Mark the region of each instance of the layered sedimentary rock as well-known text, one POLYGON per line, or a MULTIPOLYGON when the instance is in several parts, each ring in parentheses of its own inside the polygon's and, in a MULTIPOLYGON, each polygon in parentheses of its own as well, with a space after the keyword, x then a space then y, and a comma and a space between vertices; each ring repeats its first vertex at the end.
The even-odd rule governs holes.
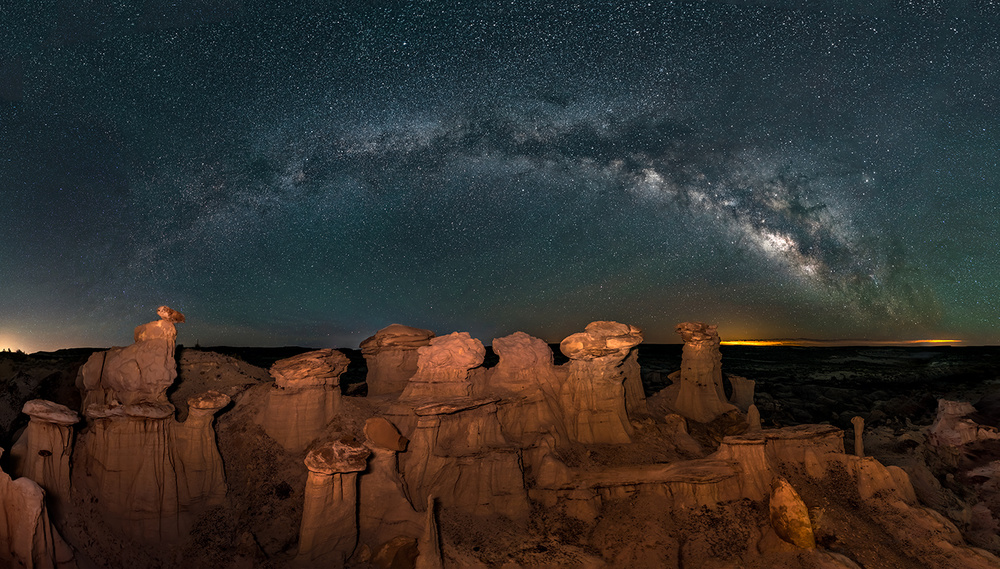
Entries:
POLYGON ((310 566, 342 567, 357 545, 358 523, 357 474, 366 468, 369 449, 360 444, 346 441, 337 441, 321 445, 309 452, 304 461, 308 471, 296 562, 310 566))
POLYGON ((380 330, 374 335, 361 342, 360 347, 366 361, 368 370, 367 375, 368 395, 372 396, 402 392, 408 381, 417 372, 418 348, 428 345, 435 334, 431 331, 397 324, 393 324, 380 330))
POLYGON ((70 462, 73 440, 73 425, 80 421, 77 413, 64 406, 48 401, 37 399, 25 403, 21 411, 30 416, 29 424, 11 450, 14 476, 30 478, 45 490, 47 504, 51 512, 58 516, 62 511, 70 496, 70 462))
POLYGON ((525 520, 530 509, 524 484, 520 453, 506 442, 496 415, 496 399, 453 398, 425 404, 413 409, 418 419, 407 451, 400 458, 408 499, 415 508, 421 508, 430 496, 438 496, 442 505, 481 515, 501 514, 515 520, 525 520))
POLYGON ((423 529, 421 516, 409 503, 399 471, 397 453, 405 451, 409 441, 401 435, 394 425, 383 417, 374 417, 367 420, 364 429, 366 445, 372 452, 368 469, 360 479, 359 522, 360 540, 374 551, 382 551, 391 540, 401 537, 407 538, 406 542, 415 544, 423 529))
POLYGON ((677 383, 665 389, 670 406, 686 418, 703 423, 707 423, 728 412, 738 408, 726 400, 722 380, 720 342, 716 326, 697 322, 680 323, 676 328, 684 343, 682 358, 682 366, 677 383))
POLYGON ((73 551, 51 524, 45 504, 45 492, 40 486, 29 478, 21 477, 15 480, 0 470, 0 565, 42 569, 76 569, 73 551))
POLYGON ((180 506, 191 510, 217 505, 223 501, 227 490, 222 459, 217 446, 213 423, 214 415, 231 402, 229 396, 215 391, 209 391, 188 399, 189 414, 183 423, 175 423, 171 430, 172 451, 178 482, 178 498, 180 506))
POLYGON ((305 353, 275 362, 269 370, 276 382, 267 395, 265 405, 258 418, 266 433, 273 439, 289 450, 302 450, 322 432, 324 428, 334 417, 339 407, 341 396, 339 381, 350 361, 344 354, 336 350, 324 349, 305 353))
POLYGON ((456 332, 448 335, 433 338, 428 345, 418 348, 418 358, 417 371, 409 380, 400 397, 401 400, 415 400, 438 399, 456 397, 470 397, 473 392, 470 370, 480 366, 485 356, 485 348, 479 340, 473 338, 466 332, 456 332))
POLYGON ((642 342, 642 332, 637 328, 616 322, 598 321, 588 325, 584 332, 571 335, 562 341, 559 349, 571 360, 565 364, 567 377, 562 385, 559 400, 564 423, 570 440, 583 443, 630 443, 632 428, 629 419, 629 407, 636 411, 646 408, 634 347, 642 342), (633 405, 626 406, 630 391, 633 405))
POLYGON ((135 538, 151 542, 176 539, 185 532, 179 514, 178 482, 172 455, 170 430, 173 423, 174 407, 166 403, 143 403, 111 406, 92 404, 87 409, 88 428, 81 438, 81 444, 84 455, 83 465, 89 486, 105 521, 135 538))
POLYGON ((981 425, 966 417, 976 411, 971 403, 940 399, 935 420, 928 432, 928 441, 933 445, 940 447, 958 447, 974 441, 1000 439, 1000 431, 994 427, 981 425))
POLYGON ((755 381, 740 376, 730 375, 725 375, 732 387, 732 395, 729 401, 744 413, 747 413, 750 406, 754 404, 755 381))
POLYGON ((174 324, 186 321, 184 315, 166 306, 160 306, 157 312, 161 319, 138 326, 134 332, 134 343, 124 348, 114 348, 93 354, 86 364, 81 367, 77 380, 77 385, 83 393, 82 409, 85 413, 90 404, 109 405, 167 402, 166 391, 176 378, 175 343, 177 332, 174 324))
POLYGON ((566 377, 566 370, 554 367, 552 350, 544 341, 522 332, 492 340, 492 349, 499 357, 499 361, 487 379, 484 395, 496 395, 502 397, 498 410, 498 415, 505 433, 516 442, 523 445, 531 444, 545 434, 551 434, 561 441, 567 439, 559 408, 559 390, 566 377))

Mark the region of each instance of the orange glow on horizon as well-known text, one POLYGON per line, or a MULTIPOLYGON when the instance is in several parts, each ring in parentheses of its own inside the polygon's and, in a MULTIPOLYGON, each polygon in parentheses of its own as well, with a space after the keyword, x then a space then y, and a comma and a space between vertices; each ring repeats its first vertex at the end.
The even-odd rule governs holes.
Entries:
POLYGON ((923 345, 956 345, 964 341, 956 339, 931 339, 909 340, 820 340, 798 339, 778 339, 776 340, 728 340, 719 342, 723 345, 762 346, 786 346, 809 347, 834 346, 900 346, 923 345))

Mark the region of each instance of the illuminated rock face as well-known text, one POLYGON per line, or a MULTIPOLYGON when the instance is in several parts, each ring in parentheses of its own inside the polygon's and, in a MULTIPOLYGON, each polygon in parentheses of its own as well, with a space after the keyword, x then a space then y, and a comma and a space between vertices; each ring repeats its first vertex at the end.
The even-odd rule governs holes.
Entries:
POLYGON ((361 444, 342 441, 337 441, 321 445, 309 452, 304 461, 308 471, 296 561, 308 566, 342 567, 357 545, 358 533, 358 515, 357 474, 366 468, 370 450, 361 444))
POLYGON ((21 410, 31 418, 24 432, 11 449, 15 475, 28 478, 39 484, 46 492, 49 509, 60 514, 70 498, 70 458, 72 453, 73 435, 73 425, 79 421, 78 414, 64 406, 51 402, 37 399, 26 402, 21 410))
POLYGON ((343 353, 330 349, 312 351, 279 361, 272 365, 270 372, 276 383, 268 393, 266 403, 258 418, 268 435, 287 449, 294 451, 303 449, 322 432, 325 426, 333 419, 339 408, 341 397, 339 382, 341 374, 347 369, 349 360, 343 353))
POLYGON ((698 422, 707 423, 724 414, 737 408, 726 401, 722 380, 720 342, 716 326, 697 322, 680 323, 676 328, 684 343, 682 358, 682 366, 678 383, 667 388, 670 394, 671 405, 678 413, 687 418, 698 422))
POLYGON ((431 331, 397 324, 393 324, 380 330, 374 335, 361 342, 360 347, 366 361, 368 370, 367 376, 368 396, 374 396, 402 392, 408 381, 417 372, 418 348, 428 345, 435 334, 431 331))
POLYGON ((545 434, 552 434, 558 441, 565 441, 567 437, 559 410, 559 393, 566 376, 566 370, 554 367, 552 350, 544 341, 522 332, 493 340, 492 349, 499 357, 499 361, 485 381, 485 389, 476 395, 488 396, 493 394, 502 398, 498 405, 498 416, 506 434, 515 441, 523 445, 531 444, 545 434))
POLYGON ((182 533, 177 474, 172 460, 170 431, 174 410, 173 405, 144 403, 135 405, 109 406, 90 405, 87 412, 88 428, 81 438, 84 457, 83 465, 91 493, 97 500, 97 506, 106 522, 136 539, 149 542, 177 539, 182 533))
POLYGON ((395 538, 402 537, 409 538, 414 543, 423 531, 423 523, 420 515, 408 502, 398 467, 397 453, 407 450, 408 441, 389 421, 381 417, 374 417, 367 420, 364 429, 366 445, 372 452, 367 471, 360 477, 359 524, 360 540, 374 551, 378 551, 395 538))
POLYGON ((583 443, 630 443, 632 430, 628 414, 629 408, 637 411, 645 406, 636 354, 632 349, 642 341, 642 332, 637 328, 616 322, 598 321, 588 325, 584 332, 571 335, 562 341, 559 348, 570 360, 565 366, 568 375, 560 390, 559 399, 565 426, 570 440, 583 443), (631 390, 633 405, 627 406, 626 401, 631 390))
POLYGON ((473 338, 466 332, 456 332, 448 335, 433 338, 428 345, 418 348, 418 367, 416 373, 408 382, 400 398, 404 400, 439 399, 453 397, 470 397, 472 393, 472 380, 469 371, 482 365, 485 354, 485 348, 479 340, 473 338))
POLYGON ((171 430, 172 452, 178 480, 178 500, 182 508, 192 510, 218 505, 224 500, 227 489, 222 459, 216 444, 215 432, 212 425, 215 414, 230 403, 230 396, 214 391, 209 391, 188 399, 189 416, 183 423, 173 423, 171 430))
POLYGON ((971 403, 940 399, 936 417, 928 432, 928 440, 932 445, 940 447, 958 447, 974 441, 983 440, 1000 439, 1000 432, 994 427, 979 424, 966 417, 976 411, 971 403))
POLYGON ((429 497, 439 497, 442 506, 480 515, 500 514, 515 520, 525 520, 530 510, 524 483, 520 453, 509 445, 503 435, 496 413, 496 399, 450 398, 424 404, 413 409, 418 419, 407 452, 399 457, 409 501, 417 510, 425 505, 429 497))
POLYGON ((783 478, 777 477, 772 484, 769 505, 771 523, 777 535, 787 542, 804 549, 814 549, 816 545, 814 534, 807 507, 793 487, 783 478))
POLYGON ((123 348, 112 348, 106 351, 95 353, 80 370, 77 380, 77 385, 83 393, 83 412, 90 404, 106 405, 150 403, 165 403, 167 399, 165 393, 176 378, 175 343, 177 332, 174 324, 185 321, 184 314, 162 305, 158 310, 159 320, 138 326, 134 332, 134 344, 123 348))
POLYGON ((21 477, 15 480, 0 470, 0 566, 36 568, 72 569, 76 567, 73 551, 51 524, 45 504, 45 492, 41 487, 29 478, 21 477))

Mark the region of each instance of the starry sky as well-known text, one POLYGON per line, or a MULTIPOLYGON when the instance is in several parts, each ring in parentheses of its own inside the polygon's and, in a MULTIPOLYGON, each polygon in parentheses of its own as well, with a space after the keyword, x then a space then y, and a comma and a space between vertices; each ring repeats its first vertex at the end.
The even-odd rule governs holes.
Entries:
POLYGON ((1000 344, 1000 4, 985 0, 864 3, 851 1, 559 2, 356 2, 232 0, 14 0, 0 11, 0 264, 0 348, 32 350, 129 344, 132 327, 155 318, 156 307, 164 303, 187 314, 178 341, 184 344, 349 347, 393 322, 490 339, 521 330, 554 342, 601 318, 637 325, 650 342, 676 342, 675 324, 692 320, 719 324, 722 339, 777 338, 885 340, 952 337, 973 344, 1000 344))

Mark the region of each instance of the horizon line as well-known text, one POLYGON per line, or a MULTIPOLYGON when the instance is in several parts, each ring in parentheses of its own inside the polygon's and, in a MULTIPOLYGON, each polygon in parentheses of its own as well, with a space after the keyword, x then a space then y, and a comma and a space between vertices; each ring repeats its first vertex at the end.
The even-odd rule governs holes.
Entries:
POLYGON ((900 347, 909 346, 919 346, 956 345, 963 344, 965 340, 955 339, 926 339, 904 340, 872 340, 850 339, 837 339, 827 340, 800 338, 785 338, 787 339, 747 340, 724 340, 719 343, 723 345, 762 346, 820 347, 825 346, 896 346, 900 347))

